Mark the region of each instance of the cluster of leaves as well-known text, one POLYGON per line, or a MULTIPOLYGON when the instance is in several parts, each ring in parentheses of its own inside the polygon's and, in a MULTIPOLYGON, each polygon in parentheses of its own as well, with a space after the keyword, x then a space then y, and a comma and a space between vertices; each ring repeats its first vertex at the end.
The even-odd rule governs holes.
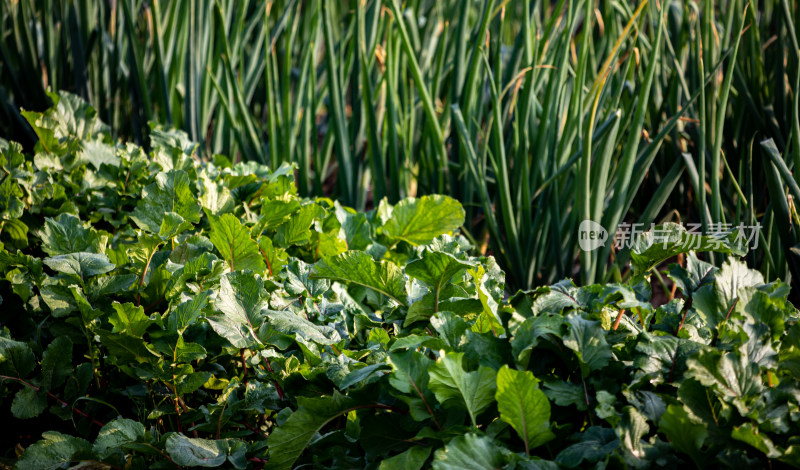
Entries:
MULTIPOLYGON (((362 214, 323 198, 298 198, 289 165, 271 170, 254 163, 232 165, 223 157, 201 162, 185 135, 153 127, 150 155, 135 146, 115 144, 89 105, 63 93, 48 112, 25 115, 40 138, 34 157, 23 156, 17 144, 0 141, 2 311, 0 315, 0 393, 5 421, 36 436, 14 457, 10 448, 25 436, 12 436, 4 456, 22 470, 92 465, 98 468, 288 468, 306 464, 328 468, 437 469, 484 468, 677 467, 691 461, 700 467, 751 467, 786 464, 800 468, 800 327, 785 284, 769 283, 733 257, 718 269, 687 252, 685 266, 671 265, 669 274, 683 295, 653 308, 647 276, 653 265, 685 249, 685 235, 677 229, 669 244, 640 239, 633 253, 636 275, 630 283, 576 287, 569 281, 506 297, 503 274, 492 257, 472 257, 469 244, 456 233, 465 216, 459 203, 445 195, 410 198, 362 214)), ((738 253, 725 244, 719 250, 738 253)))

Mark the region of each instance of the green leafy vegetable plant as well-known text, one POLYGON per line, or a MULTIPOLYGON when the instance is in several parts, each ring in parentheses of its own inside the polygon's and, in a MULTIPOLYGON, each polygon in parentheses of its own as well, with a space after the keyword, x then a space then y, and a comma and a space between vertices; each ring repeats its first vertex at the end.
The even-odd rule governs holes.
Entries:
POLYGON ((32 156, 11 141, 0 144, 0 156, 14 168, 2 177, 7 193, 0 250, 0 403, 5 436, 0 463, 19 469, 66 468, 273 468, 487 469, 628 468, 737 468, 800 467, 800 325, 786 283, 769 282, 739 260, 740 248, 724 240, 714 247, 701 239, 697 247, 731 255, 717 267, 684 244, 685 232, 665 224, 666 243, 646 236, 633 245, 633 275, 628 283, 576 286, 569 280, 508 296, 504 276, 493 257, 478 256, 459 230, 465 211, 447 196, 425 196, 392 204, 383 200, 371 212, 356 211, 326 198, 309 199, 298 196, 291 167, 201 160, 186 134, 154 128, 149 151, 113 140, 89 106, 69 95, 60 95, 59 103, 72 103, 73 112, 57 106, 29 119, 41 138, 32 156), (652 303, 649 279, 669 259, 684 259, 666 268, 679 293, 662 305, 652 303))

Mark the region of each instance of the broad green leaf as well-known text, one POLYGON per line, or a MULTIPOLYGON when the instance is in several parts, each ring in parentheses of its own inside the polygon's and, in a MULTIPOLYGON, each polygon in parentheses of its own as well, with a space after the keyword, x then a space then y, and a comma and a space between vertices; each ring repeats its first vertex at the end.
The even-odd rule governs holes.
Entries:
POLYGON ((93 445, 93 452, 102 458, 105 458, 112 454, 119 452, 125 452, 125 445, 139 441, 145 436, 145 428, 142 423, 130 419, 122 418, 118 418, 104 425, 98 435, 93 445))
POLYGON ((751 423, 745 423, 742 425, 734 428, 731 434, 732 438, 749 444, 763 453, 770 459, 775 459, 780 457, 784 453, 778 449, 766 433, 761 433, 758 428, 751 423))
POLYGON ((411 350, 404 352, 392 352, 389 356, 391 364, 394 370, 389 379, 389 383, 394 387, 403 393, 420 395, 428 389, 428 383, 429 379, 428 370, 432 366, 433 361, 417 351, 411 350))
POLYGON ((764 285, 764 279, 760 272, 748 268, 746 264, 734 259, 728 259, 715 275, 715 282, 713 286, 706 286, 698 290, 695 296, 693 305, 697 313, 710 328, 714 328, 726 318, 734 307, 742 293, 742 289, 764 285))
POLYGON ((183 363, 187 363, 199 360, 204 358, 207 356, 207 352, 205 348, 198 343, 185 342, 184 337, 179 335, 174 348, 174 356, 175 362, 183 363))
POLYGON ((735 259, 728 259, 716 275, 716 283, 718 291, 721 296, 725 301, 725 306, 730 306, 739 295, 739 290, 745 287, 758 286, 764 283, 764 279, 760 272, 748 268, 746 264, 735 259))
POLYGON ((187 260, 184 266, 173 273, 168 284, 166 298, 172 298, 176 297, 183 291, 187 291, 196 292, 202 284, 210 282, 215 283, 221 276, 225 270, 224 263, 209 252, 204 252, 198 256, 187 260))
POLYGON ((412 447, 405 451, 399 454, 381 461, 379 470, 421 470, 431 453, 431 447, 418 445, 412 447))
POLYGON ((10 220, 3 220, 3 229, 2 234, 9 242, 12 246, 20 249, 24 249, 28 247, 28 226, 19 219, 12 219, 10 220))
POLYGON ((0 220, 9 221, 19 219, 23 214, 25 205, 22 200, 23 194, 21 187, 14 178, 5 176, 0 179, 0 211, 0 220))
POLYGON ((91 304, 85 295, 84 291, 78 286, 73 284, 69 286, 69 289, 77 306, 84 324, 88 324, 103 315, 103 311, 100 309, 95 309, 91 304))
POLYGON ((15 468, 22 470, 52 470, 68 468, 73 461, 92 458, 91 444, 86 440, 66 435, 53 431, 49 431, 42 434, 43 439, 28 447, 17 462, 15 468))
POLYGON ((266 264, 267 270, 266 274, 270 277, 278 276, 287 264, 288 260, 288 256, 285 250, 274 246, 271 239, 266 237, 260 237, 258 240, 258 246, 261 254, 266 264))
POLYGON ((623 393, 630 404, 634 406, 637 412, 641 414, 654 423, 658 423, 662 414, 666 409, 666 404, 663 398, 655 392, 643 390, 635 391, 627 390, 623 390, 623 393))
POLYGON ((79 252, 101 253, 101 240, 99 234, 91 228, 85 228, 79 218, 67 213, 63 213, 56 218, 45 218, 44 228, 38 234, 42 241, 42 250, 51 256, 62 255, 79 252))
POLYGON ((91 284, 87 288, 88 297, 93 300, 114 294, 118 294, 123 291, 130 289, 139 278, 134 274, 123 274, 121 275, 112 275, 95 278, 91 284))
POLYGON ((268 438, 270 457, 266 468, 273 470, 289 470, 315 435, 330 421, 356 407, 359 403, 352 398, 340 394, 335 391, 332 397, 310 398, 298 397, 298 409, 291 414, 287 420, 273 431, 268 438))
POLYGON ((763 384, 759 366, 749 361, 747 357, 733 352, 725 352, 717 350, 705 349, 687 360, 688 370, 686 375, 696 380, 707 387, 713 387, 717 394, 736 406, 742 415, 747 415, 750 410, 751 404, 758 399, 763 390, 763 384))
POLYGON ((122 304, 115 301, 112 305, 113 311, 109 316, 109 321, 114 328, 113 332, 118 333, 126 333, 136 337, 141 338, 150 323, 150 319, 144 314, 144 310, 142 306, 136 306, 131 303, 122 304))
POLYGON ((144 232, 137 232, 137 243, 131 248, 127 249, 127 254, 132 264, 136 267, 138 272, 144 273, 143 285, 148 284, 150 279, 153 275, 153 260, 159 252, 160 247, 164 244, 164 240, 156 235, 150 235, 144 232))
MULTIPOLYGON (((632 406, 626 406, 623 410, 623 416, 619 423, 615 426, 615 430, 620 440, 621 446, 626 452, 627 458, 639 464, 648 462, 642 439, 646 434, 650 432, 650 427, 645 416, 632 406)), ((612 416, 616 417, 616 414, 612 416)))
POLYGON ((582 468, 590 468, 590 464, 597 462, 607 457, 612 452, 619 447, 620 442, 612 429, 595 426, 591 426, 583 432, 574 434, 569 440, 578 441, 560 451, 554 460, 563 467, 572 468, 576 468, 582 465, 582 468))
POLYGON ((288 220, 295 213, 300 210, 300 203, 297 198, 288 194, 284 194, 273 199, 265 200, 262 204, 260 213, 260 217, 253 228, 253 235, 257 237, 266 230, 274 229, 288 220))
POLYGON ((379 230, 379 233, 383 235, 392 243, 404 241, 414 246, 427 244, 440 235, 454 231, 464 223, 465 212, 460 203, 449 196, 437 195, 428 195, 418 198, 406 198, 393 207, 391 216, 379 230))
POLYGON ((110 128, 99 119, 97 111, 90 104, 74 94, 64 91, 56 93, 48 92, 48 96, 54 104, 46 114, 51 114, 54 121, 59 124, 54 128, 57 137, 77 137, 82 138, 99 137, 110 132, 110 128))
POLYGON ((335 215, 340 224, 340 237, 346 241, 348 250, 365 250, 372 242, 370 234, 370 227, 366 215, 362 213, 358 213, 351 209, 343 207, 337 202, 335 205, 335 215))
POLYGON ((156 175, 154 182, 143 189, 141 199, 132 213, 130 217, 142 229, 154 234, 160 234, 166 213, 175 213, 187 222, 196 223, 200 221, 200 207, 191 190, 191 183, 187 174, 182 170, 173 170, 168 172, 163 172, 156 175))
POLYGON ((165 212, 163 218, 158 234, 163 240, 169 240, 175 237, 181 233, 192 228, 194 226, 189 222, 184 220, 182 216, 174 212, 165 212))
POLYGON ((438 312, 439 308, 440 293, 443 287, 457 274, 465 269, 473 267, 476 263, 459 260, 449 253, 431 251, 426 249, 423 253, 421 259, 413 261, 406 266, 405 270, 406 274, 423 282, 432 288, 433 297, 433 309, 434 313, 438 312))
POLYGON ((554 380, 544 383, 544 392, 547 397, 557 405, 562 407, 575 406, 579 411, 583 411, 587 409, 588 405, 583 389, 580 385, 560 380, 554 380))
POLYGON ((210 372, 203 372, 193 371, 193 372, 182 376, 176 383, 176 386, 178 395, 185 395, 196 391, 211 379, 212 375, 210 372))
POLYGON ((61 170, 62 168, 58 157, 67 151, 67 146, 66 141, 63 145, 59 140, 63 133, 59 130, 58 137, 55 131, 60 125, 52 116, 37 112, 21 110, 20 115, 25 118, 35 133, 39 140, 36 145, 35 149, 42 158, 34 159, 38 167, 43 168, 50 168, 50 165, 46 166, 43 162, 49 160, 45 157, 50 157, 51 161, 57 162, 52 168, 61 170))
POLYGON ((594 410, 598 417, 607 421, 611 424, 617 426, 619 418, 617 415, 614 405, 616 401, 616 396, 605 390, 599 390, 595 395, 597 405, 594 410))
POLYGON ((715 279, 715 275, 718 270, 715 266, 700 260, 696 256, 694 252, 690 252, 686 259, 686 269, 682 268, 680 265, 676 264, 671 267, 669 276, 681 290, 686 297, 693 295, 698 289, 704 285, 713 284, 715 279))
POLYGON ((64 382, 73 373, 72 362, 72 352, 73 344, 69 337, 61 336, 54 339, 48 346, 42 355, 41 368, 41 377, 40 388, 44 391, 50 391, 61 386, 64 382))
POLYGON ((170 312, 168 316, 168 325, 171 330, 180 332, 184 330, 190 325, 196 322, 203 310, 206 306, 211 293, 210 291, 203 291, 178 305, 175 309, 170 312))
POLYGON ((462 340, 468 327, 467 323, 461 318, 451 312, 444 311, 431 318, 431 324, 440 336, 452 349, 457 350, 461 349, 462 340))
POLYGON ((445 447, 435 452, 432 468, 436 470, 455 470, 472 469, 493 470, 505 467, 510 458, 511 451, 497 445, 490 437, 473 433, 469 433, 451 440, 445 447))
POLYGON ((251 270, 257 272, 263 272, 265 268, 263 259, 257 243, 250 237, 250 233, 236 216, 229 214, 223 214, 219 218, 209 213, 208 217, 211 228, 209 238, 227 264, 231 272, 245 270, 251 270))
POLYGON ((322 207, 314 203, 301 207, 297 213, 293 214, 288 220, 278 227, 275 239, 275 243, 281 246, 286 247, 297 245, 303 245, 307 244, 311 237, 312 233, 311 227, 313 223, 323 216, 325 212, 322 207))
POLYGON ((463 353, 448 353, 441 356, 434 365, 429 368, 430 380, 429 387, 434 393, 438 401, 447 407, 455 406, 464 407, 470 415, 473 426, 477 426, 476 420, 478 415, 494 402, 494 397, 496 389, 496 372, 485 366, 479 366, 477 371, 466 372, 463 367, 463 353))
POLYGON ((375 262, 369 254, 359 251, 349 251, 333 257, 325 258, 314 265, 309 278, 323 278, 345 283, 352 283, 366 287, 386 296, 403 305, 407 303, 406 279, 400 268, 393 264, 385 261, 375 262))
POLYGON ((201 176, 204 189, 203 193, 199 199, 202 208, 215 215, 219 215, 232 211, 235 205, 235 201, 231 195, 230 190, 225 185, 218 181, 212 181, 205 172, 201 176))
POLYGON ((108 349, 110 354, 116 360, 126 362, 130 362, 145 363, 154 361, 159 355, 146 347, 144 341, 140 338, 124 334, 113 333, 98 329, 97 333, 103 346, 108 349))
POLYGON ((66 316, 77 309, 72 293, 69 288, 61 283, 55 278, 48 278, 40 289, 41 298, 50 310, 53 316, 57 318, 66 316))
POLYGON ((521 291, 511 297, 510 302, 522 316, 527 317, 536 316, 542 313, 560 313, 565 309, 581 309, 585 307, 585 298, 584 291, 576 287, 572 281, 568 279, 564 279, 550 286, 543 286, 531 291, 521 291))
POLYGON ((195 438, 189 438, 179 433, 171 433, 166 441, 166 451, 175 463, 182 466, 216 468, 228 462, 237 470, 246 468, 245 452, 247 448, 238 441, 227 439, 215 440, 195 438))
POLYGON ((408 351, 392 351, 389 356, 389 361, 393 368, 393 372, 389 376, 389 384, 397 390, 408 396, 409 412, 414 419, 420 421, 431 419, 436 419, 434 414, 435 404, 435 399, 428 385, 429 381, 428 371, 433 361, 418 351, 410 350, 408 351))
POLYGON ((703 468, 706 462, 706 457, 702 449, 704 443, 708 435, 708 431, 705 425, 694 421, 683 407, 679 405, 669 405, 661 418, 659 425, 659 431, 665 434, 669 440, 673 448, 679 452, 689 455, 699 468, 703 468))
POLYGON ((325 257, 334 256, 346 252, 348 249, 346 241, 338 236, 334 231, 321 233, 317 232, 313 233, 312 240, 312 245, 315 252, 320 257, 325 257))
POLYGON ((474 262, 463 261, 456 258, 451 254, 443 252, 438 252, 425 249, 421 258, 410 263, 406 266, 405 271, 409 276, 420 280, 438 291, 443 285, 447 283, 458 273, 463 270, 475 266, 474 262))
POLYGON ((591 371, 597 370, 606 366, 612 358, 611 349, 606 340, 605 333, 599 322, 589 321, 578 314, 572 313, 566 317, 566 322, 569 326, 569 332, 562 339, 565 346, 575 351, 581 365, 581 370, 583 377, 587 377, 591 371))
POLYGON ((540 341, 550 341, 551 336, 556 338, 561 336, 561 327, 563 323, 563 317, 559 314, 542 314, 538 316, 528 318, 517 328, 511 341, 512 352, 518 364, 527 368, 533 348, 536 348, 540 341))
POLYGON ((10 339, 0 335, 0 374, 18 378, 24 378, 36 367, 36 359, 31 349, 28 344, 10 339))
POLYGON ((390 368, 389 364, 379 363, 355 369, 354 369, 349 373, 339 382, 338 387, 343 390, 363 381, 370 379, 379 377, 385 374, 385 370, 390 368))
POLYGON ((81 144, 82 148, 78 156, 80 162, 91 164, 98 171, 103 164, 119 167, 121 163, 121 159, 117 155, 114 147, 100 140, 84 140, 81 144))
POLYGON ((265 314, 263 310, 268 306, 262 279, 251 272, 233 272, 225 275, 221 278, 220 289, 214 304, 217 309, 222 312, 222 316, 208 316, 207 320, 215 331, 237 348, 246 348, 256 346, 259 342, 256 333, 265 320, 265 314))
POLYGON ((312 277, 312 267, 300 260, 292 260, 289 264, 286 273, 287 281, 283 284, 287 292, 291 295, 300 295, 316 299, 330 289, 330 280, 312 277))
POLYGON ((11 414, 18 419, 30 419, 38 416, 47 408, 47 397, 45 393, 26 386, 23 386, 15 395, 10 407, 11 414))
POLYGON ((263 310, 268 319, 269 326, 278 331, 285 334, 295 334, 304 340, 327 345, 338 343, 341 339, 339 333, 333 328, 316 324, 297 314, 290 311, 263 310))
POLYGON ((106 273, 114 269, 115 265, 111 263, 106 255, 86 252, 78 252, 68 254, 45 258, 44 263, 52 269, 61 273, 77 275, 84 281, 93 276, 106 273))
POLYGON ((438 311, 449 311, 461 316, 471 316, 482 313, 485 308, 479 299, 469 298, 469 294, 462 287, 452 284, 446 284, 438 293, 439 297, 438 304, 436 302, 436 293, 432 292, 428 292, 420 299, 412 303, 409 307, 403 326, 406 327, 417 321, 427 320, 437 312, 433 305, 438 305, 438 311))
POLYGON ((491 283, 491 279, 483 265, 479 265, 476 269, 470 269, 469 273, 473 280, 477 291, 478 297, 482 305, 482 317, 489 317, 485 319, 497 329, 502 328, 502 322, 498 315, 498 299, 493 294, 487 283, 491 283))
POLYGON ((162 126, 156 123, 150 123, 150 143, 152 148, 157 149, 173 149, 183 154, 188 155, 192 154, 198 145, 197 143, 191 141, 187 133, 179 129, 166 129, 162 126))
POLYGON ((511 425, 525 442, 526 451, 539 446, 553 439, 555 435, 550 431, 550 405, 547 398, 537 385, 538 381, 530 371, 518 371, 504 366, 497 372, 497 391, 495 397, 497 401, 500 418, 511 425))
POLYGON ((633 365, 643 372, 641 379, 652 384, 668 383, 681 380, 686 370, 686 361, 695 354, 702 345, 686 339, 663 335, 655 335, 644 332, 639 335, 636 345, 633 365))

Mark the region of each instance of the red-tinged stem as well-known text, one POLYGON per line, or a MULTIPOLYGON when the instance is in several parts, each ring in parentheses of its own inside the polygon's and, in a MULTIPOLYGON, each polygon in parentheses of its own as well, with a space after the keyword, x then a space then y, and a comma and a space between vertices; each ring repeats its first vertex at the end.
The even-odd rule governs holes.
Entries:
MULTIPOLYGON (((285 400, 286 398, 284 393, 282 389, 276 379, 272 379, 273 383, 275 386, 280 399, 285 400)), ((271 373, 273 373, 273 370, 271 365, 267 359, 262 356, 263 361, 266 366, 267 370, 271 373)))
MULTIPOLYGON (((180 405, 184 413, 188 413, 188 408, 182 398, 178 398, 178 402, 180 405)), ((196 429, 193 429, 192 433, 195 438, 199 437, 199 435, 196 429)), ((193 428, 196 427, 196 423, 192 421, 190 424, 193 428)))
POLYGON ((617 330, 619 326, 621 319, 624 315, 625 309, 621 309, 618 314, 613 324, 612 328, 613 330, 617 330))
POLYGON ((410 382, 415 390, 422 400, 428 412, 431 416, 437 428, 437 429, 441 431, 441 426, 432 410, 425 397, 417 385, 415 381, 411 380, 410 375, 406 374, 410 382))
POLYGON ((725 320, 727 321, 733 310, 737 304, 739 299, 737 297, 729 309, 726 315, 725 320))
POLYGON ((226 401, 220 413, 220 416, 217 423, 216 432, 216 439, 218 440, 220 439, 221 429, 221 424, 225 409, 227 406, 227 401, 226 401))
POLYGON ((680 323, 676 331, 675 336, 677 337, 679 332, 683 327, 684 323, 692 304, 693 298, 694 297, 689 297, 685 305, 684 305, 682 318, 680 323))
MULTIPOLYGON (((106 426, 104 425, 106 424, 92 417, 76 407, 71 407, 73 413, 77 414, 89 420, 93 423, 100 427, 106 426)), ((0 375, 0 379, 5 380, 10 380, 15 381, 38 392, 40 388, 22 379, 15 377, 0 375)), ((47 396, 57 402, 63 407, 70 407, 69 404, 52 393, 48 391, 46 392, 47 396)))
POLYGON ((267 463, 267 460, 253 457, 246 459, 249 461, 254 463, 257 470, 260 470, 264 468, 267 463))
POLYGON ((264 259, 268 269, 270 279, 273 275, 273 271, 267 255, 263 250, 259 248, 259 250, 261 253, 264 259))
POLYGON ((144 313, 146 313, 150 311, 153 308, 158 305, 166 299, 163 297, 161 297, 161 298, 154 302, 148 306, 144 308, 144 313))
POLYGON ((173 384, 170 384, 174 393, 175 397, 174 399, 174 403, 176 414, 177 425, 178 431, 182 433, 183 431, 181 423, 180 414, 179 398, 178 394, 177 389, 174 383, 176 381, 176 377, 174 371, 174 366, 173 368, 173 384))
POLYGON ((245 428, 246 428, 255 434, 266 438, 267 436, 262 432, 254 426, 248 423, 244 423, 245 428))
POLYGON ((679 341, 676 345, 676 350, 673 356, 670 369, 670 373, 668 383, 672 383, 674 378, 674 370, 677 359, 678 350, 680 345, 679 341))

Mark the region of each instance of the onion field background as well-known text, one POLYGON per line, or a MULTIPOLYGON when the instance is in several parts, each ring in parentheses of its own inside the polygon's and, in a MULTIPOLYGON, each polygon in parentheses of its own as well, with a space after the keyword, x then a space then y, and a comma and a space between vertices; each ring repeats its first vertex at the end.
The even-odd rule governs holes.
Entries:
MULTIPOLYGON (((207 157, 217 154, 269 164, 295 163, 300 194, 330 196, 362 210, 386 196, 391 203, 409 195, 443 193, 458 198, 467 208, 465 231, 479 246, 495 254, 514 287, 529 288, 572 275, 578 253, 576 237, 579 220, 592 218, 611 232, 621 222, 649 224, 667 218, 699 223, 762 224, 762 241, 748 260, 769 278, 787 278, 795 267, 794 194, 787 173, 769 159, 772 150, 789 170, 800 160, 798 142, 798 4, 792 1, 608 2, 390 1, 345 2, 167 1, 7 1, 3 1, 0 88, 0 130, 29 146, 37 139, 18 109, 41 110, 49 106, 46 89, 67 90, 91 102, 115 135, 147 146, 150 121, 185 131, 207 157), (761 146, 772 138, 775 151, 761 146)), ((599 251, 580 262, 580 281, 590 282, 620 275, 610 250, 599 251)))

